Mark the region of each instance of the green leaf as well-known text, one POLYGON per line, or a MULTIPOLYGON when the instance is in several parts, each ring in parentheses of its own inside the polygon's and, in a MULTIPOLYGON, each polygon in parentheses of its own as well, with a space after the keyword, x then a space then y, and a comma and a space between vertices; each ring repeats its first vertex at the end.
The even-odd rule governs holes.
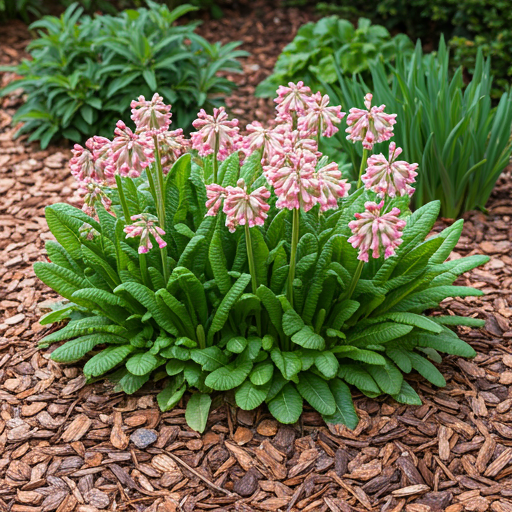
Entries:
POLYGON ((85 365, 83 369, 84 374, 95 377, 103 374, 112 369, 123 361, 127 355, 128 355, 135 349, 130 345, 122 345, 120 346, 114 346, 108 347, 90 359, 85 365))
POLYGON ((271 361, 267 360, 259 363, 255 365, 250 375, 250 380, 254 385, 259 386, 263 385, 271 381, 273 373, 274 367, 271 361))
POLYGON ((209 372, 214 371, 223 366, 227 364, 228 358, 217 346, 213 346, 202 349, 191 350, 191 356, 192 360, 201 365, 202 369, 209 372))
POLYGON ((374 320, 377 321, 391 320, 395 322, 414 326, 419 328, 425 330, 436 333, 442 332, 442 328, 432 320, 422 315, 417 314, 408 312, 395 312, 393 313, 387 313, 382 315, 374 320))
POLYGON ((359 421, 357 414, 354 407, 350 391, 347 385, 341 379, 334 379, 329 382, 329 387, 335 401, 336 409, 333 415, 323 415, 323 418, 326 423, 337 424, 343 424, 352 430, 356 428, 359 421))
POLYGON ((175 359, 172 359, 166 363, 166 371, 169 376, 173 376, 178 374, 182 372, 184 370, 186 362, 175 359))
POLYGON ((332 353, 338 354, 342 357, 346 357, 355 360, 364 362, 368 364, 375 365, 385 365, 387 360, 379 354, 375 352, 370 350, 360 349, 356 347, 348 346, 339 346, 332 349, 332 353))
POLYGON ((311 406, 321 414, 330 415, 335 413, 336 408, 336 404, 333 396, 326 381, 314 374, 309 372, 302 372, 299 377, 299 383, 297 384, 297 388, 301 396, 308 401, 311 406))
POLYGON ((183 379, 172 379, 167 385, 157 396, 157 401, 161 411, 165 412, 172 409, 181 399, 183 395, 186 390, 186 385, 183 381, 183 379))
POLYGON ((381 344, 406 335, 414 328, 408 325, 403 325, 390 322, 386 322, 380 324, 372 325, 368 327, 363 331, 356 334, 347 336, 347 343, 354 346, 366 346, 372 344, 381 344))
POLYGON ((145 375, 151 373, 155 369, 158 364, 158 359, 154 356, 148 352, 133 355, 126 363, 126 367, 131 374, 139 376, 145 375))
POLYGON ((410 373, 412 370, 412 364, 409 355, 410 351, 402 349, 396 348, 386 349, 386 354, 404 373, 410 373))
POLYGON ((421 347, 429 347, 441 352, 468 358, 472 358, 476 356, 475 350, 467 343, 459 339, 453 332, 453 335, 448 335, 448 333, 437 335, 431 335, 424 333, 415 333, 414 335, 410 335, 409 339, 421 347))
POLYGON ((297 422, 302 412, 302 400, 301 396, 292 384, 288 382, 281 390, 268 404, 269 411, 278 421, 284 424, 292 424, 297 422))
POLYGON ((313 331, 311 327, 305 325, 301 330, 295 333, 292 337, 292 341, 298 345, 308 349, 321 350, 325 349, 325 341, 323 337, 313 331))
POLYGON ((300 372, 301 368, 301 360, 299 356, 296 352, 281 352, 278 348, 274 348, 271 352, 271 358, 282 374, 287 380, 291 380, 300 372))
POLYGON ((98 333, 80 337, 69 341, 54 350, 51 355, 52 360, 58 362, 65 363, 79 360, 83 357, 97 345, 99 344, 112 342, 117 343, 126 341, 126 339, 111 335, 111 334, 98 333))
POLYGON ((196 393, 191 396, 188 402, 185 414, 185 418, 189 427, 200 433, 204 432, 207 422, 210 408, 212 400, 211 400, 210 396, 200 393, 196 393))
POLYGON ((116 391, 123 391, 127 394, 132 394, 139 390, 149 379, 150 375, 148 374, 139 376, 131 374, 130 372, 126 372, 126 374, 117 382, 116 391))
POLYGON ((239 354, 243 352, 247 346, 248 342, 246 338, 239 336, 237 337, 231 338, 228 342, 226 347, 229 351, 234 353, 239 354))
POLYGON ((353 385, 362 391, 376 395, 382 394, 377 384, 371 375, 361 366, 354 364, 350 365, 340 365, 338 372, 338 377, 353 385))
POLYGON ((251 380, 247 380, 235 391, 235 397, 236 403, 242 410, 251 410, 255 409, 264 402, 271 385, 270 380, 263 385, 259 386, 255 385, 251 380))
POLYGON ((416 353, 412 352, 408 354, 411 361, 413 368, 431 383, 439 387, 443 387, 446 386, 446 382, 444 378, 437 368, 429 361, 423 357, 416 353))
POLYGON ((219 368, 208 375, 205 381, 205 384, 215 390, 220 391, 226 391, 240 386, 251 371, 253 364, 252 362, 246 362, 237 367, 233 364, 219 368))
POLYGON ((287 336, 291 336, 300 331, 304 327, 304 323, 302 319, 294 309, 289 309, 284 312, 282 319, 282 325, 283 331, 287 336))
POLYGON ((380 366, 366 365, 365 367, 369 374, 371 375, 382 391, 391 395, 399 393, 403 379, 401 372, 397 369, 395 365, 389 361, 386 361, 386 365, 380 366))
POLYGON ((422 405, 421 399, 413 388, 404 380, 403 381, 399 393, 392 395, 392 396, 397 402, 409 405, 422 405))
POLYGON ((328 351, 324 351, 315 357, 314 363, 317 368, 327 379, 331 379, 335 377, 338 371, 339 365, 338 361, 332 352, 328 351))

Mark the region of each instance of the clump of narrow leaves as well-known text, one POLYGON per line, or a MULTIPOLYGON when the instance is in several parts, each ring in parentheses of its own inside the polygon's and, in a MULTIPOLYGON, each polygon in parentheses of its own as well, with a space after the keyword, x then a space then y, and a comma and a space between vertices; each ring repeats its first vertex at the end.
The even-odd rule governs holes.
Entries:
MULTIPOLYGON (((190 150, 177 156, 164 174, 158 141, 171 121, 155 96, 148 112, 154 114, 146 128, 146 154, 155 158, 140 172, 113 171, 112 150, 105 166, 116 175, 88 193, 87 213, 64 203, 46 207, 47 222, 56 240, 46 242, 49 261, 35 264, 36 275, 68 301, 41 319, 43 325, 68 319, 66 326, 41 340, 42 347, 68 340, 50 353, 53 360, 67 364, 88 357, 83 370, 90 380, 105 376, 130 395, 151 379, 165 382, 157 400, 163 411, 173 408, 188 389, 193 392, 186 409, 187 424, 199 431, 204 431, 214 392, 233 391, 237 406, 249 411, 266 403, 271 414, 284 424, 298 421, 305 400, 329 422, 355 427, 358 420, 351 398, 350 385, 371 398, 386 393, 405 404, 420 404, 420 398, 402 376, 414 370, 438 387, 446 383, 433 363, 441 361, 440 352, 466 357, 475 356, 474 350, 454 333, 452 325, 481 326, 481 320, 450 316, 426 317, 423 312, 437 307, 446 297, 481 295, 479 290, 452 285, 459 275, 487 261, 487 257, 476 255, 446 262, 462 231, 462 220, 434 236, 428 237, 439 212, 439 201, 431 202, 411 214, 408 208, 409 193, 390 197, 361 186, 348 196, 349 184, 333 171, 325 175, 326 160, 287 145, 291 139, 310 146, 326 126, 294 128, 315 106, 305 90, 294 98, 305 103, 285 111, 295 87, 280 92, 278 126, 264 136, 279 139, 274 155, 266 144, 250 149, 251 136, 239 141, 236 123, 217 110, 212 117, 202 113, 191 142, 203 157, 190 150), (376 215, 382 231, 394 225, 399 233, 374 238, 370 248, 362 235, 362 224, 368 215, 376 215), (309 186, 297 197, 278 180, 284 170, 295 166, 289 177, 297 187, 309 186), (326 175, 339 194, 337 200, 326 202, 326 175), (206 126, 218 126, 210 146, 206 126), (160 248, 153 251, 151 241, 156 240, 160 248), (378 217, 381 207, 389 213, 378 217)), ((393 135, 388 131, 362 134, 365 142, 393 135)), ((140 135, 145 117, 134 115, 140 135)), ((83 148, 76 150, 76 159, 85 155, 83 148)), ((367 173, 361 177, 367 185, 371 180, 367 173)), ((97 167, 102 159, 91 154, 97 167)))

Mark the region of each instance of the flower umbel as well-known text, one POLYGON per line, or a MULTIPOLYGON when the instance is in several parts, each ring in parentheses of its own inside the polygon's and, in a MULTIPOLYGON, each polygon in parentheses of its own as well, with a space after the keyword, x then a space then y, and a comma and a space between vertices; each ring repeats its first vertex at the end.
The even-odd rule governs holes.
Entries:
POLYGON ((226 157, 233 145, 233 140, 238 133, 238 119, 229 120, 224 107, 219 108, 214 108, 214 115, 208 115, 202 108, 198 114, 198 118, 191 124, 199 131, 191 133, 192 147, 199 151, 200 156, 206 156, 214 152, 215 143, 218 136, 219 151, 222 151, 226 157))
POLYGON ((346 179, 342 179, 342 174, 336 163, 332 162, 322 167, 315 173, 318 180, 321 195, 318 200, 320 204, 320 210, 325 211, 331 209, 336 209, 338 206, 338 198, 342 198, 347 196, 351 186, 346 179))
POLYGON ((218 213, 227 194, 227 190, 223 187, 217 184, 206 185, 207 200, 206 205, 208 209, 206 216, 216 216, 218 213))
POLYGON ((114 132, 116 136, 111 144, 108 161, 108 170, 113 174, 117 173, 122 176, 139 177, 143 170, 151 164, 154 160, 154 149, 152 139, 142 134, 133 133, 131 129, 127 127, 123 121, 118 121, 114 132))
POLYGON ((226 225, 230 232, 234 232, 238 226, 247 224, 250 228, 258 225, 263 225, 267 216, 267 212, 270 208, 267 201, 270 196, 270 192, 263 186, 250 193, 247 192, 247 188, 243 179, 239 179, 236 187, 230 186, 226 187, 227 195, 224 204, 223 210, 226 215, 226 225))
POLYGON ((150 239, 150 235, 154 238, 160 248, 166 247, 166 242, 161 238, 166 232, 157 225, 158 219, 152 215, 144 213, 142 214, 132 216, 131 219, 135 223, 125 226, 124 231, 126 234, 126 238, 140 237, 140 241, 138 250, 139 254, 147 253, 153 246, 150 239))
POLYGON ((295 84, 293 82, 289 82, 287 87, 285 86, 279 86, 277 90, 278 97, 273 101, 277 103, 276 109, 281 114, 287 114, 291 111, 301 113, 305 111, 309 103, 310 99, 311 89, 305 85, 301 80, 295 84))
POLYGON ((81 182, 78 191, 77 191, 79 195, 83 195, 83 203, 82 210, 90 216, 95 215, 95 205, 99 200, 107 211, 110 209, 112 202, 110 198, 105 193, 101 185, 89 179, 86 179, 81 182))
POLYGON ((397 114, 388 114, 384 113, 385 105, 371 107, 372 94, 366 94, 364 102, 367 110, 355 108, 351 108, 347 117, 347 123, 348 127, 345 131, 349 134, 346 138, 354 142, 361 141, 365 149, 371 150, 374 144, 388 140, 393 136, 393 126, 396 122, 396 118, 397 114))
POLYGON ((298 129, 312 133, 320 131, 321 135, 327 137, 331 137, 339 130, 335 125, 340 123, 342 118, 347 114, 341 111, 341 106, 328 106, 330 101, 328 95, 323 96, 319 92, 311 97, 308 107, 303 116, 299 118, 298 125, 298 129))
POLYGON ((161 133, 167 130, 171 123, 171 106, 164 103, 163 98, 156 92, 150 101, 146 100, 144 96, 139 96, 137 100, 132 100, 131 105, 132 113, 131 118, 135 123, 137 133, 146 132, 151 136, 161 133))
POLYGON ((373 155, 368 158, 368 166, 365 173, 361 178, 367 189, 371 189, 377 194, 382 197, 386 195, 391 197, 407 195, 412 196, 414 192, 414 188, 410 185, 415 181, 417 174, 416 170, 419 165, 416 163, 410 164, 405 161, 395 159, 402 153, 402 148, 397 148, 395 143, 391 142, 389 148, 389 160, 383 154, 373 155))
POLYGON ((389 212, 381 215, 381 211, 384 206, 384 200, 379 203, 371 202, 365 202, 365 212, 354 214, 357 220, 351 221, 348 225, 353 234, 348 240, 354 248, 359 249, 358 259, 363 261, 368 262, 369 256, 368 251, 372 249, 372 257, 378 259, 381 255, 382 248, 384 248, 384 258, 386 259, 395 254, 395 250, 402 242, 402 231, 407 222, 398 218, 400 211, 398 208, 394 208, 389 212))

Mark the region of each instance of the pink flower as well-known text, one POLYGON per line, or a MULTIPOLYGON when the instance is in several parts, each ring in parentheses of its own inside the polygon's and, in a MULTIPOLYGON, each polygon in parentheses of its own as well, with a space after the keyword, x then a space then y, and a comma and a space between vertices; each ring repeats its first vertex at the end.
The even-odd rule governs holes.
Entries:
POLYGON ((249 194, 244 179, 239 179, 236 187, 229 186, 226 188, 227 194, 224 204, 223 210, 226 215, 226 225, 230 232, 235 232, 239 225, 247 225, 251 227, 258 225, 263 225, 264 221, 267 217, 267 212, 270 208, 267 201, 270 196, 270 192, 263 186, 249 194))
POLYGON ((391 197, 400 196, 407 194, 412 197, 415 189, 410 185, 414 182, 417 175, 417 163, 410 164, 405 161, 395 160, 402 152, 402 148, 397 148, 395 143, 391 142, 389 148, 389 160, 387 160, 383 154, 373 155, 368 158, 368 166, 365 173, 361 178, 367 189, 371 189, 381 197, 387 195, 391 197))
POLYGON ((178 129, 173 131, 165 131, 157 134, 157 138, 163 171, 166 175, 171 168, 175 161, 187 151, 190 145, 190 141, 183 136, 183 129, 178 129))
POLYGON ((168 130, 171 123, 171 105, 164 105, 163 98, 158 93, 154 93, 151 101, 146 100, 144 96, 139 96, 137 100, 133 100, 130 105, 132 113, 131 118, 135 123, 137 133, 146 132, 150 137, 168 130))
POLYGON ((264 167, 264 173, 269 183, 273 186, 278 199, 275 205, 279 208, 296 209, 301 208, 308 211, 316 205, 319 200, 320 194, 320 186, 318 180, 315 176, 316 157, 310 151, 301 150, 289 156, 284 164, 279 163, 279 155, 276 155, 270 165, 264 167))
POLYGON ((393 136, 393 126, 396 122, 396 114, 388 114, 384 113, 385 104, 378 107, 371 107, 372 94, 366 94, 364 102, 367 110, 355 108, 351 108, 347 117, 347 123, 348 127, 345 131, 349 134, 346 139, 354 141, 362 141, 364 149, 372 150, 374 144, 388 140, 393 136))
POLYGON ((206 185, 207 195, 208 200, 205 205, 208 210, 205 216, 216 216, 227 194, 227 190, 221 186, 217 184, 206 185))
POLYGON ((143 134, 133 133, 131 129, 127 127, 123 121, 118 121, 114 132, 116 136, 112 142, 110 148, 107 168, 110 173, 114 174, 118 173, 122 176, 139 177, 143 170, 151 164, 154 160, 154 149, 152 139, 143 134))
POLYGON ((347 240, 355 249, 359 248, 359 252, 358 259, 367 262, 369 258, 368 251, 372 249, 372 257, 376 259, 380 257, 382 248, 384 248, 384 258, 386 259, 395 254, 395 250, 402 242, 402 231, 406 224, 406 222, 398 218, 400 211, 398 208, 394 208, 388 213, 381 215, 381 210, 384 205, 383 199, 379 204, 372 202, 365 202, 365 212, 355 214, 356 220, 350 222, 348 226, 352 231, 353 235, 347 240))
POLYGON ((192 124, 199 131, 191 133, 192 147, 199 151, 200 156, 206 156, 213 153, 216 140, 218 137, 219 151, 223 152, 222 156, 226 157, 226 154, 232 146, 234 137, 238 134, 238 120, 234 119, 230 121, 224 107, 214 108, 214 115, 208 115, 202 108, 198 114, 198 118, 192 124))
POLYGON ((318 200, 320 204, 320 210, 325 211, 331 209, 336 209, 338 206, 338 198, 346 197, 351 186, 346 179, 342 179, 342 174, 337 164, 333 162, 319 169, 316 173, 321 194, 318 200))
POLYGON ((105 193, 102 186, 89 178, 85 178, 80 184, 78 191, 77 191, 79 195, 83 195, 83 203, 82 210, 90 216, 94 216, 96 203, 100 201, 106 210, 110 209, 112 201, 105 193))
POLYGON ((92 181, 102 184, 106 182, 112 183, 113 181, 108 172, 105 172, 106 160, 110 146, 110 141, 103 137, 94 136, 86 141, 86 149, 76 143, 72 151, 73 155, 69 164, 72 175, 80 182, 85 180, 92 181))
POLYGON ((311 91, 309 87, 304 86, 304 82, 300 81, 296 84, 289 82, 288 87, 280 85, 277 90, 278 97, 273 101, 277 103, 276 108, 280 114, 289 114, 290 111, 301 113, 306 110, 310 100, 311 91))
POLYGON ((276 151, 280 151, 284 142, 284 132, 282 127, 278 126, 274 128, 265 128, 262 124, 257 121, 247 125, 248 134, 243 141, 243 148, 245 152, 250 154, 252 152, 263 147, 263 152, 262 159, 270 159, 276 151))
POLYGON ((331 137, 339 130, 334 124, 339 124, 345 113, 341 111, 341 106, 328 106, 330 101, 328 95, 322 96, 320 91, 311 97, 308 107, 303 116, 298 119, 298 129, 314 134, 319 131, 324 137, 331 137))
POLYGON ((147 253, 153 246, 150 239, 150 235, 154 238, 160 248, 164 247, 168 244, 160 237, 165 235, 165 231, 156 225, 157 219, 155 216, 148 214, 140 214, 131 217, 131 220, 135 222, 124 227, 124 231, 126 234, 126 238, 140 237, 140 241, 138 250, 139 254, 147 253))

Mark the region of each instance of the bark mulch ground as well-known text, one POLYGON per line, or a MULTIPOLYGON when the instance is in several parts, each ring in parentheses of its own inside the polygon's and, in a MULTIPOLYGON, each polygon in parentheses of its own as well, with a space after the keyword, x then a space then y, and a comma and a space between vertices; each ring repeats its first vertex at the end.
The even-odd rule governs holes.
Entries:
MULTIPOLYGON (((423 399, 422 407, 404 407, 389 399, 373 400, 354 394, 361 421, 355 431, 322 423, 320 416, 306 408, 298 425, 279 426, 263 408, 251 413, 234 409, 228 398, 212 412, 203 436, 186 427, 183 402, 172 412, 160 413, 155 401, 157 390, 149 386, 132 397, 114 392, 108 383, 86 385, 79 366, 57 366, 35 345, 50 329, 36 323, 48 300, 57 300, 56 295, 37 281, 30 266, 44 257, 44 241, 49 237, 44 218, 44 205, 69 199, 73 193, 73 184, 66 166, 70 154, 66 147, 42 151, 20 139, 14 141, 10 118, 20 98, 15 95, 4 100, 0 112, 0 454, 0 511, 16 512, 125 510, 160 512, 207 510, 337 512, 359 511, 456 512, 512 511, 512 253, 512 174, 502 176, 489 203, 489 214, 469 213, 463 235, 451 258, 476 253, 490 254, 490 263, 465 275, 459 282, 485 290, 484 297, 451 300, 443 304, 445 312, 487 319, 485 329, 461 329, 460 333, 479 353, 473 362, 447 356, 440 368, 448 383, 446 389, 435 389, 415 373, 407 378, 423 399)), ((278 10, 259 18, 208 22, 202 30, 212 34, 229 24, 232 38, 246 41, 245 46, 258 55, 245 67, 254 67, 230 105, 251 120, 247 108, 259 108, 263 119, 270 106, 249 98, 253 86, 268 73, 280 48, 291 39, 302 13, 278 10), (274 16, 281 16, 282 28, 268 27, 274 16)), ((18 61, 27 41, 26 27, 12 23, 1 36, 0 64, 18 61)))

